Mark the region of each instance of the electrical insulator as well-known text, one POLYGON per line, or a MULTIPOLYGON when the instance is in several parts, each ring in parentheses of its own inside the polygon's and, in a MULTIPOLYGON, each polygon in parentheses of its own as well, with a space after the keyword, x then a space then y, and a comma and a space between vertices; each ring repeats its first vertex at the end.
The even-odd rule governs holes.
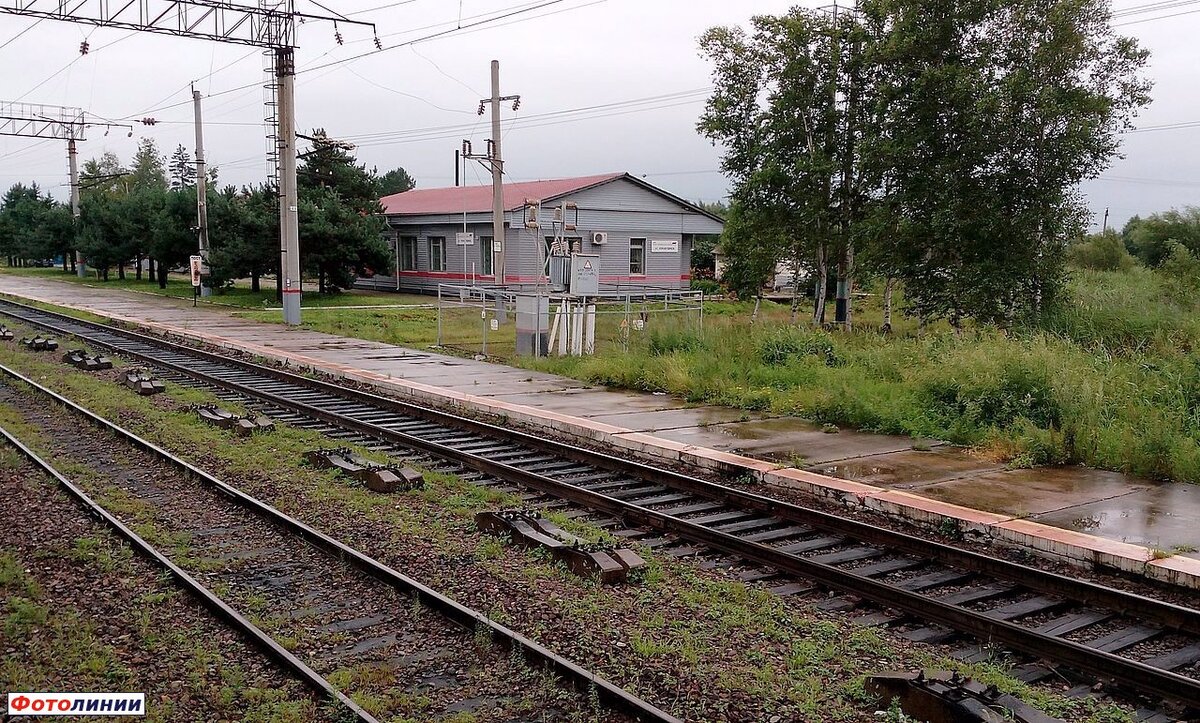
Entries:
POLYGON ((380 39, 376 36, 374 39, 374 44, 378 51, 383 49, 382 44, 380 39))
POLYGON ((519 97, 514 100, 512 107, 512 109, 514 112, 519 110, 520 104, 520 99, 519 97))
POLYGON ((157 123, 156 119, 151 117, 142 118, 141 122, 143 125, 152 126, 157 123))
POLYGON ((80 43, 79 50, 80 54, 84 55, 88 54, 90 48, 90 44, 86 39, 80 43))
POLYGON ((477 114, 480 116, 484 115, 485 109, 485 105, 482 101, 478 108, 477 114))
POLYGON ((341 35, 340 31, 335 30, 335 39, 336 43, 340 46, 344 44, 342 35, 341 35))

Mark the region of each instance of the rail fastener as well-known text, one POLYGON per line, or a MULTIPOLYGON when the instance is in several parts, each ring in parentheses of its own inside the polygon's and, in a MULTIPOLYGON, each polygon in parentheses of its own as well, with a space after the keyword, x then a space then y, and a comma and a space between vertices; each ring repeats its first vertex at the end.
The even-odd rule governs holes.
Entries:
POLYGON ((603 584, 616 584, 628 582, 630 573, 644 568, 646 562, 630 549, 590 543, 563 530, 552 522, 535 513, 519 510, 483 511, 476 514, 475 520, 477 528, 490 534, 507 536, 512 544, 532 549, 539 548, 547 549, 555 559, 563 563, 576 575, 597 579, 603 584))

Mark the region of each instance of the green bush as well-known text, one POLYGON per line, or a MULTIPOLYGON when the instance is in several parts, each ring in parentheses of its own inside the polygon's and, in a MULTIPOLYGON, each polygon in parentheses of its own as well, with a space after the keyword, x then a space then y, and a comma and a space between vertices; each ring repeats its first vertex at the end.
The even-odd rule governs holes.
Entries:
POLYGON ((703 292, 706 296, 718 295, 724 293, 724 289, 720 283, 712 279, 704 278, 693 278, 690 283, 690 290, 697 291, 703 292))
POLYGON ((838 362, 832 338, 826 333, 785 327, 777 329, 761 338, 758 344, 758 356, 762 363, 774 366, 786 364, 791 358, 803 356, 814 356, 823 359, 827 365, 835 366, 838 362))
POLYGON ((649 335, 648 339, 649 353, 654 356, 663 356, 679 352, 691 352, 701 349, 704 345, 704 341, 699 334, 693 331, 670 329, 663 330, 655 329, 649 335))
POLYGON ((1127 250, 1120 235, 1113 230, 1103 233, 1090 236, 1085 240, 1068 248, 1068 263, 1078 268, 1105 271, 1128 271, 1137 263, 1127 250))
POLYGON ((1168 254, 1159 268, 1159 272, 1168 280, 1171 295, 1178 303, 1193 304, 1200 299, 1200 261, 1184 245, 1171 240, 1168 244, 1168 254))

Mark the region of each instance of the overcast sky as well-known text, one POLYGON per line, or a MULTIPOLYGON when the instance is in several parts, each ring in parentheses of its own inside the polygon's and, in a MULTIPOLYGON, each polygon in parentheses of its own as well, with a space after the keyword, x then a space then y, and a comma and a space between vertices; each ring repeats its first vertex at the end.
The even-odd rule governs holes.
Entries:
MULTIPOLYGON (((709 66, 697 53, 697 36, 715 24, 745 24, 751 14, 785 12, 794 2, 779 0, 562 0, 549 6, 324 69, 304 70, 374 49, 369 29, 341 25, 345 45, 338 47, 331 24, 307 23, 299 28, 297 113, 300 132, 319 127, 358 144, 359 159, 384 171, 402 165, 425 187, 453 185, 453 152, 466 137, 480 150, 491 129, 476 113, 479 99, 489 93, 489 61, 501 60, 503 93, 522 95, 520 111, 505 110, 504 148, 509 176, 519 181, 627 170, 686 198, 710 201, 724 198, 728 185, 717 171, 720 153, 694 131, 710 81, 709 66)), ((0 16, 0 100, 76 106, 113 121, 156 117, 153 128, 135 122, 131 139, 123 129, 92 128, 79 153, 84 160, 110 150, 128 160, 139 137, 153 137, 165 155, 179 144, 194 147, 189 82, 204 94, 206 148, 224 183, 251 184, 264 178, 262 54, 252 48, 5 15, 0 16), (91 52, 81 57, 78 47, 86 38, 91 52)), ((1085 185, 1097 224, 1107 206, 1117 227, 1132 215, 1200 202, 1200 124, 1192 128, 1135 133, 1126 138, 1124 154, 1102 178, 1085 185)), ((1142 127, 1200 121, 1200 99, 1196 91, 1200 12, 1121 26, 1150 49, 1155 101, 1137 121, 1142 127)), ((325 0, 339 12, 375 22, 385 48, 539 4, 546 0, 461 0, 378 0, 325 0)), ((32 179, 61 198, 67 197, 65 144, 0 136, 0 187, 32 179)), ((484 183, 482 167, 467 167, 467 183, 484 183)), ((1147 0, 1116 0, 1116 10, 1143 5, 1147 0)), ((297 0, 297 8, 322 14, 309 0, 297 0)), ((1142 21, 1154 15, 1138 14, 1117 22, 1142 21)))

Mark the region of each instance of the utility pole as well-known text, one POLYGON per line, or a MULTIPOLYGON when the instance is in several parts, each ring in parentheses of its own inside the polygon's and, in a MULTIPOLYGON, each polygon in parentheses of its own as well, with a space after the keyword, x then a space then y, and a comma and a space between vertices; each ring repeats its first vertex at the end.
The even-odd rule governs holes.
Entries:
MULTIPOLYGON (((78 172, 77 152, 76 141, 73 132, 68 139, 68 153, 70 180, 70 200, 72 216, 77 226, 80 215, 80 184, 78 172)), ((76 270, 78 278, 86 278, 86 263, 79 249, 75 250, 76 270)))
MULTIPOLYGON (((493 238, 496 245, 494 273, 500 286, 504 286, 506 269, 505 261, 506 253, 506 241, 504 225, 503 178, 503 158, 501 144, 501 116, 500 103, 512 101, 514 111, 519 108, 520 95, 500 96, 500 72, 498 60, 492 60, 491 65, 491 97, 480 100, 479 115, 483 115, 486 104, 491 104, 492 138, 488 143, 488 152, 485 158, 490 166, 493 186, 493 238)), ((467 155, 468 158, 480 158, 479 156, 467 155)))
POLYGON ((1108 229, 1108 224, 1110 208, 1106 207, 1104 212, 1102 233, 1106 233, 1108 229))
POLYGON ((289 325, 299 325, 301 321, 301 299, 302 291, 298 226, 298 194, 296 170, 297 156, 296 147, 294 84, 294 53, 292 48, 277 48, 276 53, 276 73, 279 97, 278 130, 280 158, 280 215, 282 270, 284 275, 283 296, 284 322, 289 325))
MULTIPOLYGON (((203 136, 203 130, 201 104, 201 93, 192 86, 194 107, 196 146, 196 156, 197 230, 199 253, 202 260, 202 269, 204 273, 208 273, 208 268, 210 251, 206 196, 207 188, 207 177, 203 136)), ((203 283, 200 290, 201 296, 207 297, 211 295, 211 288, 207 283, 203 283)))
POLYGON ((491 65, 492 156, 493 216, 493 238, 501 242, 496 262, 498 278, 504 286, 506 264, 506 237, 504 225, 503 180, 503 159, 501 145, 500 78, 499 61, 493 60, 491 65))

